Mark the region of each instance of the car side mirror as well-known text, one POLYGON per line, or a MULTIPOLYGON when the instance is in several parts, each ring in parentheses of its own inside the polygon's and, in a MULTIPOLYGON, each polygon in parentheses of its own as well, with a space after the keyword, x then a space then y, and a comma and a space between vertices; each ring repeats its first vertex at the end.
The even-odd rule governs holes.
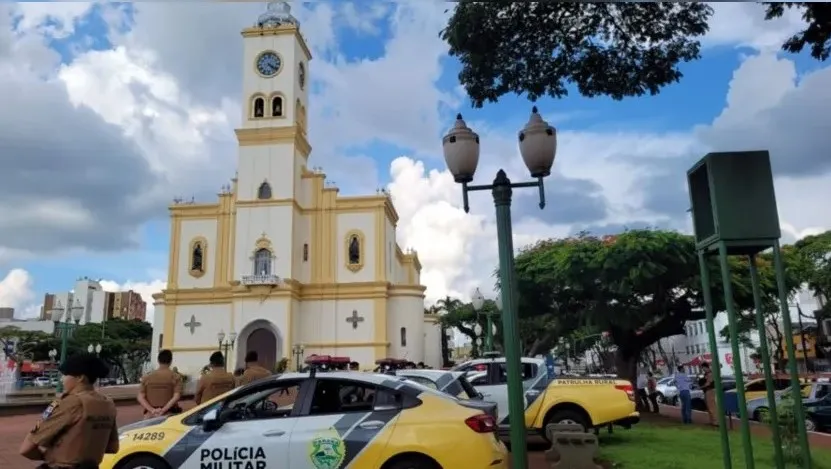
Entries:
POLYGON ((219 417, 219 413, 217 409, 210 409, 202 418, 202 429, 207 432, 213 432, 221 427, 221 421, 219 417))

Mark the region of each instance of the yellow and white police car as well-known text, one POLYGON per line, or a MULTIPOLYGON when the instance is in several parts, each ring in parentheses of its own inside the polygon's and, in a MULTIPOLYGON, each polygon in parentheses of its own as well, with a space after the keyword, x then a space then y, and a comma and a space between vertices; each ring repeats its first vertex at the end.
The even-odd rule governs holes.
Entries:
MULTIPOLYGON (((636 410, 632 385, 627 381, 611 379, 575 378, 549 378, 544 359, 522 357, 522 365, 525 413, 524 418, 526 427, 530 432, 539 434, 545 438, 545 427, 552 423, 569 423, 582 425, 586 430, 615 424, 627 428, 639 422, 640 416, 636 410)), ((509 416, 506 362, 504 356, 471 360, 455 366, 451 371, 466 373, 467 379, 484 400, 497 403, 500 434, 508 433, 512 416, 509 416)))
POLYGON ((403 378, 373 373, 345 372, 313 373, 291 373, 266 378, 229 392, 180 415, 150 419, 120 428, 120 452, 105 457, 100 469, 373 469, 440 469, 445 468, 486 469, 507 469, 507 450, 497 437, 495 419, 478 408, 465 406, 463 401, 403 378))

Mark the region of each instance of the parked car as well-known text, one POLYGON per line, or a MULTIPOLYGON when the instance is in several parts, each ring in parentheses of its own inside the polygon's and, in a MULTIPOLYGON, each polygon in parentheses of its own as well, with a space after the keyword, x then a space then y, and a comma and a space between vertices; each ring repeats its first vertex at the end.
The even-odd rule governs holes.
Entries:
MULTIPOLYGON (((817 401, 821 401, 831 394, 831 384, 827 380, 802 385, 801 392, 803 398, 802 402, 806 405, 817 401)), ((760 421, 764 420, 769 408, 769 402, 766 396, 747 401, 747 411, 753 420, 760 421)), ((791 392, 789 388, 775 392, 776 402, 791 392)))
MULTIPOLYGON (((657 399, 659 403, 677 406, 680 405, 679 398, 679 394, 675 382, 675 376, 664 378, 657 383, 656 390, 658 394, 657 399)), ((698 384, 700 377, 691 376, 691 398, 693 402, 693 409, 700 410, 695 406, 699 405, 699 401, 704 403, 704 395, 698 384)), ((726 376, 722 378, 722 385, 726 391, 735 389, 736 384, 735 379, 731 376, 726 376)))
POLYGON ((494 418, 454 397, 403 378, 372 373, 335 371, 322 373, 289 373, 271 376, 237 388, 180 414, 147 419, 119 428, 119 452, 105 455, 100 469, 144 468, 149 469, 219 467, 280 468, 338 468, 357 467, 369 469, 391 468, 430 469, 437 467, 475 469, 507 469, 509 456, 506 446, 495 437, 497 427, 494 418), (346 399, 359 390, 362 400, 346 399))
POLYGON ((39 387, 48 387, 53 385, 53 382, 49 377, 41 376, 39 377, 34 378, 33 382, 34 386, 39 387))
POLYGON ((809 403, 804 404, 806 411, 806 429, 809 431, 821 431, 826 432, 831 430, 831 394, 826 394, 823 398, 809 403))
POLYGON ((467 379, 465 373, 461 372, 454 372, 442 370, 422 369, 402 369, 395 372, 396 376, 412 381, 422 385, 448 394, 458 399, 466 401, 468 406, 481 408, 487 414, 491 415, 498 423, 498 411, 496 403, 484 400, 483 396, 475 389, 467 379))
MULTIPOLYGON (((758 378, 745 382, 745 400, 748 401, 766 396, 767 390, 766 383, 764 378, 758 378)), ((776 377, 773 379, 774 391, 781 391, 789 388, 791 383, 790 378, 786 377, 776 377)), ((737 392, 734 384, 734 388, 728 392, 737 392)))
MULTIPOLYGON (((641 417, 635 409, 634 394, 631 383, 622 380, 579 377, 569 377, 549 378, 545 360, 536 358, 521 358, 524 391, 524 421, 527 429, 546 438, 544 428, 550 423, 572 423, 582 425, 586 430, 615 424, 628 428, 637 423, 641 417)), ((450 370, 468 373, 467 378, 476 390, 483 395, 484 400, 496 402, 498 407, 500 433, 507 433, 512 417, 508 412, 507 369, 504 357, 490 357, 468 361, 456 366, 450 370)))

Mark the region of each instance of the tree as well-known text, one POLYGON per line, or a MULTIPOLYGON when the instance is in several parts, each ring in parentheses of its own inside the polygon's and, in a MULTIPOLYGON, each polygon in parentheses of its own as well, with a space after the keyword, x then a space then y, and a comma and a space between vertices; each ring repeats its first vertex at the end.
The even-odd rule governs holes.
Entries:
MULTIPOLYGON (((615 347, 615 360, 618 376, 635 381, 637 362, 645 349, 662 338, 685 333, 685 321, 704 319, 699 267, 693 237, 675 232, 645 229, 627 231, 616 236, 596 237, 584 232, 572 238, 542 241, 522 250, 516 258, 520 313, 526 317, 552 314, 565 324, 586 324, 609 333, 609 339, 615 347)), ((740 259, 732 259, 734 300, 739 310, 748 309, 753 303, 746 265, 742 268, 740 259)), ((723 310, 721 277, 717 259, 710 259, 708 265, 715 311, 723 310)))
POLYGON ((801 2, 772 2, 766 4, 766 19, 769 20, 781 17, 786 9, 797 8, 802 12, 802 17, 807 25, 805 29, 788 39, 781 48, 791 53, 800 53, 806 46, 810 46, 811 56, 818 60, 826 60, 831 54, 831 20, 831 4, 825 3, 801 2))
POLYGON ((125 382, 132 382, 137 381, 143 370, 143 366, 149 361, 152 338, 152 327, 149 323, 139 320, 111 319, 103 323, 88 323, 77 328, 73 333, 68 345, 68 353, 73 354, 86 352, 88 345, 101 344, 100 358, 116 371, 125 382))
MULTIPOLYGON (((618 100, 628 97, 657 94, 666 86, 679 81, 683 76, 680 65, 700 58, 700 39, 708 30, 708 21, 714 10, 704 3, 632 2, 519 2, 503 1, 479 2, 461 0, 440 35, 463 66, 458 77, 475 106, 480 107, 486 102, 494 102, 507 93, 526 94, 532 101, 546 95, 557 98, 567 96, 570 84, 586 97, 605 96, 618 100)), ((767 5, 767 20, 783 15, 785 8, 799 8, 808 27, 782 45, 786 51, 797 52, 810 45, 813 57, 824 61, 828 56, 831 27, 831 7, 823 3, 775 3, 767 5)))
POLYGON ((826 301, 821 317, 831 317, 831 307, 827 300, 831 297, 831 230, 820 234, 805 237, 794 243, 794 255, 791 260, 796 265, 798 280, 806 284, 818 296, 823 297, 826 301))

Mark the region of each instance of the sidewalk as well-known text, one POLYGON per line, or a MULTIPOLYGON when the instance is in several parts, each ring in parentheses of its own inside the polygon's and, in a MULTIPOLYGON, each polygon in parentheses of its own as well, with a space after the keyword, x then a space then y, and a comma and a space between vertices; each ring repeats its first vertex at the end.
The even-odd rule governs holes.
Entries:
MULTIPOLYGON (((831 449, 831 434, 815 432, 808 432, 808 438, 810 447, 817 448, 831 449)), ((753 421, 750 421, 750 425, 751 433, 758 436, 772 438, 769 427, 765 424, 753 421)), ((659 408, 659 413, 664 416, 681 421, 680 407, 661 405, 659 408)), ((693 423, 697 425, 708 426, 709 422, 708 413, 694 410, 692 413, 693 423)), ((735 432, 740 432, 741 422, 737 415, 733 417, 728 417, 728 428, 735 432)))

